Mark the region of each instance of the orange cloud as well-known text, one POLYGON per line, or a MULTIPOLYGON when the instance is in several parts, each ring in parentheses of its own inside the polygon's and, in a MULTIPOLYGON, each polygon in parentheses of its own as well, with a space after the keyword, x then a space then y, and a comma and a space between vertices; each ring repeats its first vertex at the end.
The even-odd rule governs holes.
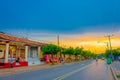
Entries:
MULTIPOLYGON (((117 32, 109 33, 93 33, 77 34, 59 34, 59 39, 60 43, 59 45, 63 47, 68 47, 72 46, 70 47, 75 47, 79 46, 77 47, 82 47, 86 50, 89 50, 95 53, 104 53, 107 47, 107 44, 109 41, 107 37, 104 37, 109 34, 113 34, 115 35, 111 37, 111 42, 113 50, 115 48, 116 48, 120 47, 120 35, 119 37, 120 31, 117 32)), ((57 44, 57 34, 53 34, 49 33, 51 34, 45 33, 46 34, 42 33, 43 34, 39 33, 33 34, 31 33, 33 39, 36 40, 40 41, 41 43, 41 41, 50 43, 57 44), (34 36, 35 35, 37 36, 34 36), (41 35, 43 36, 40 36, 41 35)), ((108 47, 109 49, 109 46, 108 47)))
MULTIPOLYGON (((78 36, 74 35, 71 35, 71 37, 69 36, 65 36, 67 37, 60 40, 60 45, 64 47, 69 47, 70 46, 74 47, 79 46, 77 47, 82 47, 86 50, 89 50, 95 53, 104 53, 107 48, 109 48, 109 42, 108 38, 100 35, 100 37, 95 33, 96 34, 88 35, 90 34, 76 35, 78 36)), ((111 38, 111 42, 113 50, 115 48, 116 48, 120 47, 120 38, 115 36, 111 38)))

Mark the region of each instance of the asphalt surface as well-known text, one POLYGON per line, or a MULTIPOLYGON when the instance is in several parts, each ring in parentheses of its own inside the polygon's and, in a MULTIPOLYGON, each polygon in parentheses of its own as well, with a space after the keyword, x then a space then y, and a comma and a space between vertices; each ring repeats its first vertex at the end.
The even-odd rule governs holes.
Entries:
POLYGON ((113 80, 109 67, 105 62, 100 60, 100 61, 97 62, 93 61, 88 61, 72 64, 67 64, 60 66, 50 68, 46 69, 36 70, 22 73, 16 74, 11 74, 7 76, 0 77, 0 80, 113 80))

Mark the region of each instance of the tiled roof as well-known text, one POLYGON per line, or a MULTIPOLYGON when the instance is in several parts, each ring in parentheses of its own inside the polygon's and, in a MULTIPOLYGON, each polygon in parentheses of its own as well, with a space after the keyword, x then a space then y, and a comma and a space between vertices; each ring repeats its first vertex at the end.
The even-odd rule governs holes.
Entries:
POLYGON ((26 38, 22 38, 13 36, 6 34, 0 33, 0 38, 3 39, 10 41, 21 42, 25 43, 29 45, 29 44, 33 45, 31 44, 36 45, 48 45, 46 43, 42 43, 35 41, 30 40, 26 38))

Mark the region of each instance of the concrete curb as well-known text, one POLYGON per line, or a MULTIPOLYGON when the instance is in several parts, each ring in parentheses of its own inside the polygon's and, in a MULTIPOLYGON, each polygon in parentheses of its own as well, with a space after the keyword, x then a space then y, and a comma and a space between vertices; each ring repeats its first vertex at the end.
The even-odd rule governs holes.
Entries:
POLYGON ((110 68, 115 80, 118 80, 117 76, 114 70, 110 64, 110 68))

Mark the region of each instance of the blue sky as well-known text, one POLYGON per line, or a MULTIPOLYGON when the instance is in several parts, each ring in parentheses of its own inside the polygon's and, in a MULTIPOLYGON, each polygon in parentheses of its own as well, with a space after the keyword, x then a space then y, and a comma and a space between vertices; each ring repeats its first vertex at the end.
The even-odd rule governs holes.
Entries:
POLYGON ((23 37, 43 42, 48 42, 57 43, 57 36, 59 33, 60 37, 60 45, 65 47, 66 46, 76 46, 89 47, 86 49, 94 51, 95 47, 98 52, 100 52, 100 50, 106 49, 106 44, 104 43, 105 42, 109 40, 103 36, 110 34, 114 34, 112 41, 112 46, 116 46, 116 44, 119 48, 120 42, 120 0, 0 0, 0 31, 2 31, 6 33, 21 37, 23 37), (98 41, 102 41, 103 43, 98 45, 98 41))
POLYGON ((120 25, 119 27, 120 21, 120 1, 118 0, 75 0, 0 0, 0 30, 4 31, 17 30, 25 30, 29 32, 30 31, 43 31, 57 33, 65 33, 63 34, 72 33, 85 33, 90 31, 91 32, 103 32, 115 31, 119 29, 120 29, 120 25))

